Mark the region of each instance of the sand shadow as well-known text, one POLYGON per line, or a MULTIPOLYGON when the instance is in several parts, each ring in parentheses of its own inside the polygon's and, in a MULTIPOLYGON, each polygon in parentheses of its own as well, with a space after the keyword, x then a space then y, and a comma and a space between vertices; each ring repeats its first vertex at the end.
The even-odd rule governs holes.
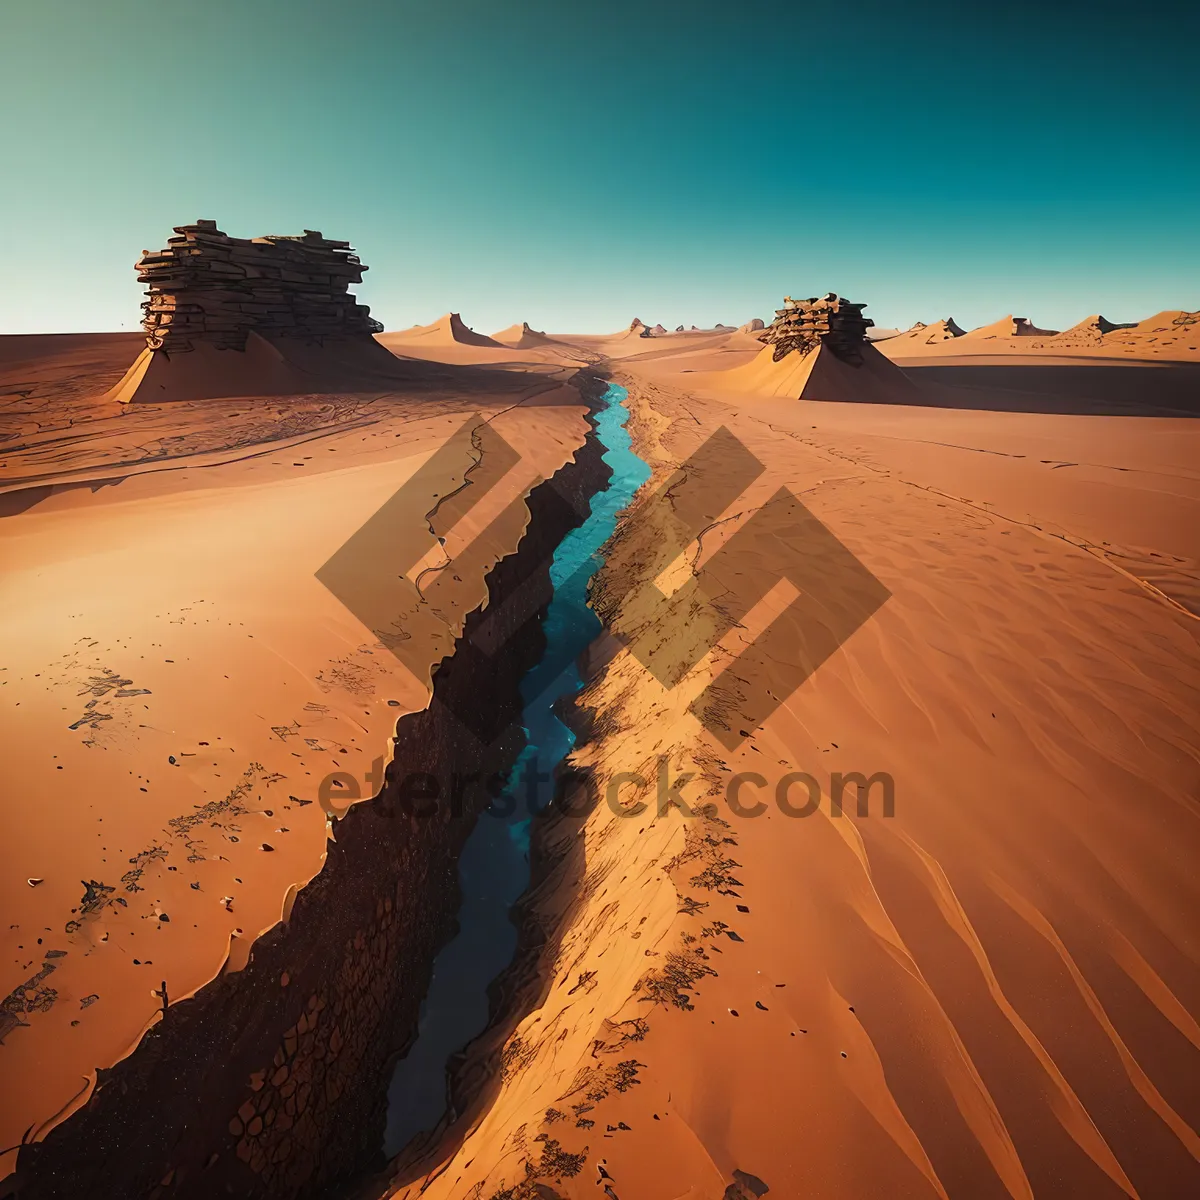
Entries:
POLYGON ((921 365, 901 363, 903 370, 921 389, 929 406, 995 411, 1062 414, 1173 417, 1200 417, 1200 363, 1066 363, 976 364, 957 362, 921 365))

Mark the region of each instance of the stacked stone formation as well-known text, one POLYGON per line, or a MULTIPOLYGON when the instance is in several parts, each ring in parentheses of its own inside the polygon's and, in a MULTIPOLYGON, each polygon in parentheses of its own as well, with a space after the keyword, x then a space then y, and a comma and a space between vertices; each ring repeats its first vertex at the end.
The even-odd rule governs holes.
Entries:
POLYGON ((758 335, 759 340, 774 347, 773 358, 777 362, 794 350, 806 354, 824 344, 840 359, 854 366, 861 365, 866 330, 875 324, 861 314, 866 305, 850 303, 832 292, 824 296, 797 301, 785 296, 784 307, 776 311, 776 319, 758 335))
POLYGON ((197 343, 224 349, 244 350, 249 331, 276 338, 296 338, 318 342, 326 338, 373 334, 383 328, 347 290, 367 270, 347 242, 325 239, 319 232, 306 230, 302 236, 267 236, 251 239, 233 238, 218 229, 214 220, 176 227, 164 251, 143 253, 136 266, 140 282, 147 286, 143 323, 149 348, 170 353, 192 350, 197 343))

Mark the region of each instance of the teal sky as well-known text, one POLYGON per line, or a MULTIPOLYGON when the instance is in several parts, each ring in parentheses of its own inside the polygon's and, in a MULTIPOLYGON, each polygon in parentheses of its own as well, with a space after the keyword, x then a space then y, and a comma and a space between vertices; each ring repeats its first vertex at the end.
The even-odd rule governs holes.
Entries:
POLYGON ((782 296, 837 291, 862 302, 881 327, 951 316, 972 327, 1012 311, 1060 328, 1094 311, 1130 321, 1167 307, 1200 308, 1200 12, 1194 3, 1004 5, 788 4, 489 2, 179 0, 1 0, 0 26, 0 333, 137 328, 141 295, 131 266, 141 249, 163 246, 173 225, 208 217, 239 237, 313 229, 352 241, 371 268, 358 294, 390 329, 430 320, 452 308, 487 333, 520 319, 550 330, 605 331, 632 319, 703 325, 769 316, 782 296))

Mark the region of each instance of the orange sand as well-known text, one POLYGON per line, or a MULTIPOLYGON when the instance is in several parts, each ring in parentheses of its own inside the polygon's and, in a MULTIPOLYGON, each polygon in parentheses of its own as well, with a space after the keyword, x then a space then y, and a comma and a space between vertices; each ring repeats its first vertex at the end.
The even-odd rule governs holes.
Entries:
POLYGON ((328 772, 345 771, 371 796, 398 716, 425 707, 433 668, 485 595, 484 576, 524 532, 517 511, 472 541, 510 503, 571 458, 586 432, 583 404, 562 370, 494 372, 409 363, 407 391, 127 405, 87 398, 112 383, 117 350, 102 338, 6 351, 0 391, 23 393, 3 413, 7 448, 0 471, 0 548, 6 648, 0 673, 0 733, 6 746, 5 792, 11 799, 0 904, 13 918, 3 933, 3 994, 17 999, 0 1048, 0 1147, 38 1136, 85 1099, 99 1069, 124 1057, 158 1016, 162 979, 173 1003, 243 961, 252 940, 287 915, 291 896, 322 868, 329 811, 354 799, 319 787, 328 772), (394 627, 427 666, 413 675, 315 579, 315 571, 450 438, 460 451, 452 473, 405 500, 412 510, 395 534, 421 561, 398 585, 394 627), (487 482, 492 434, 520 447, 522 458, 440 546, 424 517, 480 457, 471 433, 486 447, 471 479, 487 482), (103 360, 107 373, 77 370, 103 360))
POLYGON ((930 356, 1031 355, 1037 354, 1104 358, 1124 358, 1139 361, 1200 362, 1200 313, 1168 309, 1126 328, 1118 327, 1103 333, 1097 316, 1090 317, 1060 334, 1034 328, 1015 331, 1012 316, 957 337, 936 336, 942 323, 910 331, 881 344, 881 350, 897 362, 930 356))
MULTIPOLYGON (((571 453, 583 424, 567 390, 559 363, 599 362, 629 389, 635 450, 654 467, 598 577, 594 598, 615 634, 709 647, 717 614, 704 604, 663 629, 658 606, 704 566, 722 597, 758 601, 675 687, 665 687, 611 634, 591 648, 592 737, 572 757, 604 783, 632 771, 617 804, 536 833, 555 863, 526 906, 546 939, 510 981, 524 1001, 472 1047, 460 1078, 484 1081, 464 1116, 393 1167, 393 1197, 486 1200, 521 1181, 523 1197, 743 1200, 765 1184, 773 1197, 1176 1197, 1200 1192, 1196 943, 1200 672, 1200 425, 1173 412, 1188 384, 1187 329, 1167 313, 1077 355, 1036 335, 978 340, 966 367, 892 338, 858 370, 820 360, 771 363, 749 332, 710 331, 656 338, 557 336, 547 351, 381 335, 411 358, 487 354, 500 369, 473 375, 431 362, 410 396, 171 409, 190 432, 176 444, 162 406, 146 405, 119 421, 65 400, 66 419, 34 388, 15 468, 38 502, 0 523, 15 636, 0 711, 15 756, 10 794, 46 797, 19 810, 8 904, 25 915, 8 955, 15 981, 39 960, 27 940, 46 926, 68 952, 53 976, 62 998, 5 1041, 0 1062, 23 1096, 10 1136, 69 1102, 90 1068, 122 1053, 152 1015, 163 964, 185 992, 219 968, 234 928, 247 939, 280 917, 287 888, 320 868, 324 812, 278 800, 337 765, 358 775, 386 740, 389 720, 423 702, 428 681, 390 674, 369 635, 311 581, 314 569, 467 412, 537 451, 544 472, 571 453), (891 597, 798 688, 790 666, 820 640, 821 618, 789 610, 812 555, 796 500, 851 550, 891 597), (237 784, 252 761, 288 780, 250 779, 248 812, 203 829, 203 862, 190 863, 166 821, 237 784), (122 874, 137 850, 162 844, 169 857, 141 859, 145 890, 62 935, 80 880, 122 874), (719 712, 744 738, 729 750, 688 707, 769 628, 772 656, 722 691, 719 712), (151 695, 100 699, 115 719, 67 733, 85 683, 108 667, 151 695), (730 484, 733 498, 674 563, 660 561, 675 514, 706 505, 730 484), (833 772, 891 775, 895 815, 883 816, 880 792, 834 816, 833 772), (726 458, 676 470, 723 427, 765 467, 748 485, 726 458), (820 802, 808 818, 784 816, 773 789, 785 773, 813 775, 820 802), (689 806, 714 799, 712 816, 657 809, 654 780, 665 767, 689 806), (737 815, 727 802, 730 773, 746 771, 741 803, 767 802, 761 816, 737 815), (55 1045, 48 1078, 34 1069, 37 1047, 55 1045), (922 359, 907 378, 884 364, 922 359), (670 479, 671 503, 649 500, 670 479), (102 999, 74 1012, 89 987, 102 999)), ((450 633, 417 606, 410 617, 435 658, 450 633)), ((451 626, 480 594, 477 569, 444 617, 451 626)))
POLYGON ((583 364, 595 356, 583 355, 577 347, 529 329, 525 323, 502 331, 494 338, 478 334, 468 328, 457 314, 451 313, 430 325, 376 335, 377 340, 395 354, 404 357, 447 363, 541 368, 571 364, 583 364))
MULTIPOLYGON (((674 475, 671 504, 650 505, 644 488, 599 578, 597 601, 627 638, 655 624, 649 575, 669 594, 703 561, 715 564, 722 589, 769 593, 677 687, 666 689, 612 638, 596 646, 586 702, 599 732, 573 758, 605 778, 638 771, 650 786, 626 785, 619 800, 650 807, 621 819, 602 802, 582 828, 566 820, 541 835, 560 862, 530 902, 548 937, 538 963, 547 983, 515 1021, 480 1040, 470 1061, 481 1070, 489 1053, 505 1064, 497 1082, 425 1159, 397 1163, 391 1196, 429 1200, 492 1195, 523 1180, 559 1197, 618 1196, 621 1200, 752 1195, 750 1176, 777 1196, 1183 1196, 1200 1189, 1200 1114, 1194 1086, 1200 1038, 1195 942, 1200 622, 1200 425, 1185 419, 1003 411, 1005 391, 942 389, 936 406, 801 401, 717 387, 724 350, 713 340, 704 356, 628 355, 613 371, 629 389, 635 447, 663 483, 716 428, 729 428, 767 469, 683 557, 661 572, 656 556, 672 514, 722 489, 724 464, 674 475), (747 524, 785 486, 887 586, 891 598, 794 693, 787 667, 814 629, 787 616, 790 519, 747 524), (766 677, 744 675, 726 700, 728 726, 751 734, 728 751, 687 710, 708 683, 770 625, 776 651, 766 677), (895 783, 895 815, 885 818, 876 789, 867 814, 832 814, 832 772, 889 772, 895 783), (720 821, 655 810, 657 768, 696 774, 681 794, 691 805, 715 787, 720 821), (798 820, 776 808, 772 786, 788 771, 809 771, 820 785, 819 811, 798 820), (733 814, 724 793, 731 772, 748 772, 742 803, 768 802, 760 817, 733 814)), ((704 609, 664 633, 663 644, 704 637, 704 609)))

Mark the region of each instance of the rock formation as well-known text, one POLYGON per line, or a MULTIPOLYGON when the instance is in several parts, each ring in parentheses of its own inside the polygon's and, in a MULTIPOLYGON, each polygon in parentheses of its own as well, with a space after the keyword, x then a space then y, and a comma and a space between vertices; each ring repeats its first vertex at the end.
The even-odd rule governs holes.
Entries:
POLYGON ((245 351, 248 333, 253 332, 270 339, 286 338, 317 342, 327 338, 369 336, 383 328, 349 292, 349 285, 361 282, 365 267, 347 242, 325 239, 319 232, 306 230, 302 236, 267 236, 251 239, 233 238, 218 229, 214 221, 203 220, 176 228, 165 250, 154 253, 145 250, 136 265, 139 279, 147 288, 143 324, 149 349, 169 354, 190 351, 199 344, 225 350, 245 351))
POLYGON ((630 324, 628 332, 631 335, 641 337, 648 337, 652 336, 651 330, 640 319, 635 317, 630 324))
POLYGON ((738 328, 738 332, 747 333, 756 333, 765 329, 765 324, 760 318, 753 318, 738 328))
POLYGON ((659 323, 653 327, 652 334, 657 335, 662 335, 667 333, 667 329, 659 323))
POLYGON ((861 315, 865 304, 853 304, 832 293, 822 296, 798 302, 786 296, 783 308, 776 310, 776 319, 759 334, 759 340, 774 347, 773 358, 776 363, 793 351, 799 351, 802 356, 824 345, 844 362, 852 366, 861 365, 866 332, 874 323, 861 315))
POLYGON ((681 324, 677 326, 675 332, 677 333, 685 331, 685 327, 681 324))

